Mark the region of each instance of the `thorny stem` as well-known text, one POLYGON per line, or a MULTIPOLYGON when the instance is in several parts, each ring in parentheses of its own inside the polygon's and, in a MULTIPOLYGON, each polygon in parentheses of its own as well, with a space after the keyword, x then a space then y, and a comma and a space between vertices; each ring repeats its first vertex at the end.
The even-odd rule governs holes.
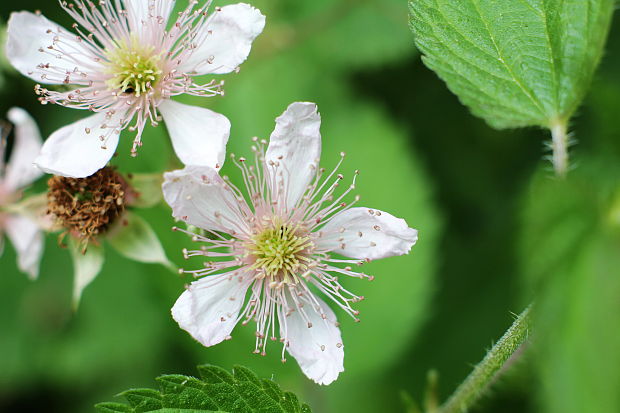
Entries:
POLYGON ((567 125, 565 121, 561 120, 557 120, 551 124, 552 142, 552 161, 555 172, 558 177, 563 178, 566 176, 568 169, 569 156, 568 155, 568 144, 567 125))
POLYGON ((489 387, 506 369, 507 365, 512 364, 514 357, 520 352, 527 340, 530 328, 530 305, 520 314, 512 325, 501 338, 488 352, 482 361, 475 367, 473 371, 442 406, 435 412, 440 413, 466 413, 478 399, 485 394, 489 387))

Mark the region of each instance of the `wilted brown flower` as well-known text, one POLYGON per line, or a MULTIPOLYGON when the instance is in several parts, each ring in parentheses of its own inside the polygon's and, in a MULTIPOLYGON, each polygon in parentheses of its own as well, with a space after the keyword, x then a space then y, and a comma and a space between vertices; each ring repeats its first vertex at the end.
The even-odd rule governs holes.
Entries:
POLYGON ((89 242, 96 241, 95 237, 107 231, 123 212, 129 200, 135 195, 123 177, 111 167, 105 167, 89 177, 85 178, 71 178, 59 176, 54 176, 48 180, 48 200, 47 213, 53 217, 57 226, 67 229, 59 237, 59 244, 68 233, 77 238, 82 244, 83 252, 87 247, 89 242))

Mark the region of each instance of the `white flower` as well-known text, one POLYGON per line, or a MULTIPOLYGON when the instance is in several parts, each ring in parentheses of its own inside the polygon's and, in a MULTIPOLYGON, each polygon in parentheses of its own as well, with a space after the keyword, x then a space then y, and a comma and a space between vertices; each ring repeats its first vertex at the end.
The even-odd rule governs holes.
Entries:
POLYGON ((13 123, 15 139, 10 159, 7 165, 2 164, 5 158, 6 140, 1 137, 0 148, 0 256, 2 252, 4 231, 11 241, 17 253, 19 269, 34 279, 38 276, 40 259, 42 255, 44 241, 37 212, 18 204, 22 196, 21 189, 30 184, 42 175, 42 172, 33 165, 33 161, 40 149, 42 144, 39 131, 34 121, 23 109, 13 108, 8 113, 9 120, 13 123))
POLYGON ((69 91, 53 91, 37 86, 40 101, 96 112, 91 116, 60 129, 49 137, 35 163, 46 172, 69 177, 86 177, 105 166, 115 152, 121 130, 127 127, 137 133, 133 143, 132 155, 142 145, 141 136, 147 122, 157 126, 162 117, 165 121, 178 157, 183 163, 219 167, 223 161, 231 124, 226 117, 206 109, 174 102, 170 98, 178 95, 213 96, 222 94, 222 82, 195 83, 194 77, 209 74, 224 74, 236 70, 249 54, 252 42, 264 30, 265 18, 257 9, 242 3, 218 8, 211 14, 206 13, 211 1, 196 9, 198 1, 190 0, 187 8, 171 20, 175 0, 109 0, 105 1, 61 0, 61 5, 75 21, 73 27, 78 34, 73 34, 39 14, 17 12, 12 14, 8 26, 7 56, 12 64, 23 74, 43 84, 70 85, 69 91))
POLYGON ((195 251, 184 250, 185 257, 198 256, 213 258, 202 269, 185 272, 201 278, 191 283, 172 308, 173 318, 200 343, 209 347, 229 338, 236 323, 256 322, 256 353, 265 354, 268 339, 283 342, 282 359, 286 350, 295 358, 306 375, 319 384, 330 384, 343 370, 343 344, 335 314, 316 293, 320 293, 355 319, 359 313, 350 305, 363 299, 345 289, 338 281, 339 276, 373 279, 353 267, 375 259, 408 253, 417 240, 417 231, 408 227, 405 221, 382 211, 353 206, 359 199, 348 205, 342 200, 354 187, 355 181, 340 195, 334 194, 344 176, 337 173, 340 163, 330 174, 317 167, 321 152, 320 119, 315 103, 294 103, 278 118, 269 143, 255 139, 255 161, 232 157, 242 172, 247 195, 210 167, 192 166, 166 174, 163 187, 164 197, 173 210, 173 216, 205 231, 205 235, 194 235, 194 241, 206 243, 195 251))

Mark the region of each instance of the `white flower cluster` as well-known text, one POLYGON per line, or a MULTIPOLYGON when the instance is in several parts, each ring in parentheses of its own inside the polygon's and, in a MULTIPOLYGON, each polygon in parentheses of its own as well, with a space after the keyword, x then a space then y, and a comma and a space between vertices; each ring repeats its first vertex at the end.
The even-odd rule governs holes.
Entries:
MULTIPOLYGON (((106 166, 116 149, 122 129, 135 131, 132 154, 136 155, 146 123, 165 122, 175 151, 186 168, 164 174, 163 195, 175 218, 203 230, 192 239, 201 244, 196 250, 184 250, 185 257, 199 256, 208 258, 202 269, 182 271, 196 277, 172 308, 172 317, 199 342, 208 347, 230 338, 236 323, 256 325, 255 353, 264 354, 269 340, 281 342, 283 362, 287 353, 294 357, 307 377, 322 385, 332 383, 344 369, 344 348, 337 317, 328 304, 338 307, 357 320, 358 312, 351 305, 363 299, 342 286, 339 276, 373 280, 358 267, 372 260, 408 253, 417 240, 417 231, 389 213, 356 205, 359 197, 349 203, 346 198, 355 188, 356 173, 345 191, 338 191, 344 178, 337 167, 329 172, 318 166, 321 153, 320 117, 315 103, 293 102, 278 119, 269 141, 254 138, 252 159, 231 157, 243 176, 243 190, 218 173, 224 162, 230 127, 229 119, 208 109, 178 103, 170 98, 184 94, 207 97, 223 94, 221 82, 197 83, 197 76, 234 72, 249 55, 252 43, 264 28, 265 18, 258 10, 244 3, 212 9, 210 0, 201 6, 193 0, 181 11, 174 14, 175 0, 61 0, 61 5, 75 21, 72 33, 37 13, 21 12, 12 15, 8 25, 7 57, 15 68, 38 83, 35 89, 41 103, 87 110, 93 114, 53 133, 42 145, 33 121, 22 111, 15 109, 8 115, 17 128, 12 160, 0 178, 0 206, 16 203, 20 189, 40 176, 42 171, 72 179, 87 178, 106 166), (65 86, 51 91, 41 84, 65 86)), ((0 229, 4 228, 20 253, 20 268, 35 276, 44 241, 38 226, 22 215, 0 212, 0 229)), ((80 292, 99 269, 103 258, 96 256, 86 266, 97 268, 80 279, 80 292)), ((132 193, 121 177, 114 185, 118 200, 132 199, 132 193)), ((87 187, 71 180, 73 188, 87 187)), ((64 185, 63 179, 56 179, 55 186, 64 185)), ((82 216, 92 215, 90 210, 82 210, 82 216)), ((96 228, 108 228, 107 220, 96 228)))

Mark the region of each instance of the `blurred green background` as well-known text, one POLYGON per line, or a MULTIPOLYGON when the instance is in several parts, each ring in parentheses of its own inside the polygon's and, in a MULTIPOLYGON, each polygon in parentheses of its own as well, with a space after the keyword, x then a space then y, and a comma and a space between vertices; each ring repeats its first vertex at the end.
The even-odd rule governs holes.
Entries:
MULTIPOLYGON (((72 268, 68 251, 57 248, 56 235, 48 235, 39 280, 32 282, 17 271, 13 249, 9 243, 0 259, 0 411, 89 412, 95 402, 112 400, 114 395, 130 387, 153 387, 155 376, 164 373, 196 374, 196 364, 211 363, 227 368, 239 363, 295 392, 317 412, 403 412, 402 390, 421 400, 427 371, 435 367, 440 375, 439 394, 446 397, 535 295, 539 317, 532 350, 475 409, 479 412, 617 412, 620 405, 620 161, 620 30, 613 26, 606 55, 588 97, 571 128, 579 144, 571 151, 574 170, 566 182, 555 181, 545 160, 547 132, 539 130, 495 131, 473 116, 420 61, 407 26, 407 3, 402 0, 257 0, 252 3, 267 16, 267 26, 240 72, 226 76, 225 98, 184 98, 184 102, 203 105, 230 117, 233 126, 228 151, 248 155, 251 136, 268 137, 279 114, 293 101, 316 101, 322 114, 323 166, 334 165, 341 150, 348 153, 343 172, 361 171, 358 188, 364 205, 392 212, 420 231, 420 239, 410 255, 372 263, 367 270, 377 276, 373 283, 351 280, 346 285, 368 299, 358 305, 362 320, 358 325, 339 312, 345 350, 345 371, 334 384, 322 388, 305 378, 293 360, 282 366, 277 346, 272 346, 266 357, 253 355, 252 327, 239 327, 233 332, 234 339, 208 349, 195 342, 170 318, 169 309, 183 289, 184 279, 162 267, 132 263, 106 247, 106 261, 101 275, 85 290, 78 312, 71 310, 72 268)), ((25 107, 37 120, 44 136, 85 115, 79 111, 37 104, 32 81, 3 66, 0 115, 13 106, 25 107)), ((123 172, 158 172, 179 167, 163 126, 147 129, 138 159, 129 158, 130 133, 125 133, 113 162, 123 172)), ((200 266, 201 260, 182 262, 181 249, 189 244, 188 238, 169 230, 174 224, 167 205, 137 212, 152 223, 170 258, 180 267, 200 266)), ((21 0, 20 9, 39 11, 68 28, 71 22, 54 0, 21 0)), ((1 2, 0 18, 6 22, 15 5, 1 2)), ((45 190, 44 178, 30 190, 31 194, 45 190)), ((236 176, 229 164, 223 172, 236 176)))

